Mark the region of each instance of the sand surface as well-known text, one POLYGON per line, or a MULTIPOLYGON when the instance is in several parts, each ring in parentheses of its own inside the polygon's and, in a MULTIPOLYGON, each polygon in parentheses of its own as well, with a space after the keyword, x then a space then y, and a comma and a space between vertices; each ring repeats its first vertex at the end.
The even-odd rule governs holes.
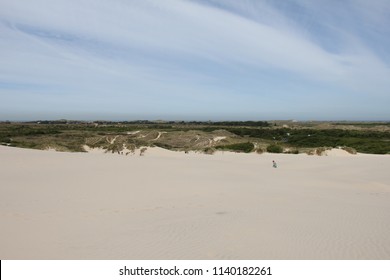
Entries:
POLYGON ((325 156, 220 153, 211 155, 176 153, 156 148, 147 150, 144 156, 139 156, 139 152, 131 156, 98 153, 69 153, 30 150, 0 146, 0 259, 390 259, 390 156, 360 155, 348 155, 338 152, 325 156), (272 159, 278 163, 278 169, 272 168, 272 159))

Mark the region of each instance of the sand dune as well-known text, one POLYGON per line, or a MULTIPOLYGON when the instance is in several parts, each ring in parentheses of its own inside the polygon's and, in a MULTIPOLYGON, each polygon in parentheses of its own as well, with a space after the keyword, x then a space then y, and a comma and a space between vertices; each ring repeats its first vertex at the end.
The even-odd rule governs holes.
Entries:
POLYGON ((0 146, 0 259, 390 259, 390 156, 361 155, 347 156, 337 152, 326 156, 218 153, 214 155, 176 153, 157 148, 149 148, 142 157, 137 153, 132 156, 98 153, 69 153, 29 150, 0 146), (272 159, 278 162, 278 168, 272 168, 272 159))

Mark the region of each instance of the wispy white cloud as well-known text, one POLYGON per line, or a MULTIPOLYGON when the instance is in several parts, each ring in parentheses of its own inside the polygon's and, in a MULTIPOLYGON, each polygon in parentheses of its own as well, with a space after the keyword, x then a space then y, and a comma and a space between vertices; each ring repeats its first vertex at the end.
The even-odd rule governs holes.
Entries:
MULTIPOLYGON (((287 1, 262 1, 202 0, 128 1, 56 0, 17 1, 0 0, 0 95, 4 102, 0 109, 7 112, 21 112, 22 96, 30 94, 32 101, 39 93, 47 96, 46 101, 29 104, 31 108, 58 107, 59 111, 72 112, 77 98, 79 110, 111 111, 118 110, 125 115, 129 109, 134 113, 157 112, 164 116, 169 114, 199 116, 200 112, 204 117, 238 115, 253 112, 249 116, 268 117, 261 113, 269 108, 264 103, 275 104, 275 109, 288 110, 292 105, 298 109, 291 110, 291 117, 299 110, 304 118, 312 104, 305 101, 322 95, 324 111, 331 109, 335 97, 347 107, 352 97, 362 101, 367 95, 378 101, 367 105, 366 117, 377 108, 386 116, 383 100, 390 101, 388 90, 390 83, 389 54, 390 40, 385 35, 389 35, 389 5, 384 1, 369 2, 361 0, 332 5, 327 1, 287 1), (291 103, 291 96, 300 102, 291 103)), ((359 111, 350 110, 351 118, 359 111)))

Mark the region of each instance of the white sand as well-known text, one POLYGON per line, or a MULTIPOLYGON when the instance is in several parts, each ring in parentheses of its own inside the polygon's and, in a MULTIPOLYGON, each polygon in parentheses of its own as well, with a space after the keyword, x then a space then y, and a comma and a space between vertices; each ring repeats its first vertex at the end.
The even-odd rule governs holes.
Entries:
POLYGON ((333 149, 325 151, 325 155, 330 156, 353 156, 355 155, 351 154, 348 152, 342 149, 333 149))
POLYGON ((219 153, 211 155, 176 153, 157 148, 147 150, 144 156, 139 156, 139 152, 132 156, 98 153, 69 153, 29 150, 0 146, 0 259, 390 259, 390 156, 359 155, 351 156, 325 156, 219 153), (272 168, 272 159, 278 162, 278 169, 272 168))

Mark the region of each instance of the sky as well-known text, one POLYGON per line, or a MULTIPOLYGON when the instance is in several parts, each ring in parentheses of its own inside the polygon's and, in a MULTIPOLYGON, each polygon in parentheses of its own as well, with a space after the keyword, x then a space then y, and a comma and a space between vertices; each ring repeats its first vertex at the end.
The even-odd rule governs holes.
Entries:
POLYGON ((382 0, 198 0, 0 0, 0 120, 40 120, 44 119, 103 120, 266 120, 285 119, 308 120, 390 120, 390 1, 382 0))

